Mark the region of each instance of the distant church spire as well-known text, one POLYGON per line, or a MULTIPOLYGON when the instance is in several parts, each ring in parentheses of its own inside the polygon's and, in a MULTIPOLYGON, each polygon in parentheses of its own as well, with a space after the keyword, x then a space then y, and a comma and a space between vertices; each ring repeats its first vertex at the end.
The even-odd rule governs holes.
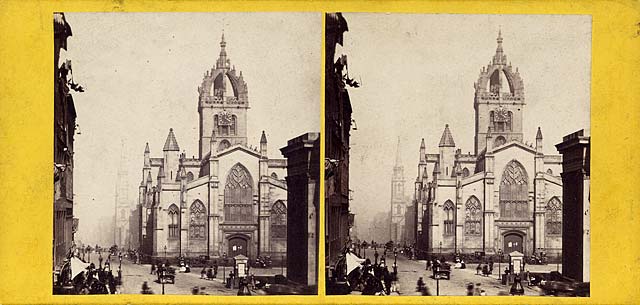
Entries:
POLYGON ((400 137, 398 136, 397 146, 396 155, 395 167, 397 167, 401 166, 400 163, 400 137))

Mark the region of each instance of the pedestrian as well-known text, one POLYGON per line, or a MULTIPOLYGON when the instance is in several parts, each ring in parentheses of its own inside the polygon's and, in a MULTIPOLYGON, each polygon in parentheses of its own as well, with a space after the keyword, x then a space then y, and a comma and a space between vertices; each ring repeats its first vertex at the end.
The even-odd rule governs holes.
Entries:
POLYGON ((466 287, 467 290, 466 295, 469 296, 473 296, 474 294, 474 284, 472 283, 468 283, 466 287))
POLYGON ((476 283, 476 287, 474 289, 473 295, 476 296, 480 296, 481 290, 480 285, 481 287, 481 283, 476 283))
POLYGON ((150 288, 147 282, 148 281, 144 281, 142 285, 142 289, 141 293, 144 294, 153 294, 153 292, 150 288))
POLYGON ((211 267, 207 270, 207 279, 209 280, 213 280, 214 276, 214 274, 211 267))
POLYGON ((491 274, 493 270, 493 267, 494 263, 492 259, 489 261, 489 270, 491 274))
POLYGON ((153 275, 155 274, 156 270, 156 266, 153 262, 151 265, 151 269, 150 274, 153 275))
POLYGON ((201 271, 201 279, 206 279, 206 273, 207 275, 206 266, 203 266, 202 270, 201 271))
POLYGON ((426 270, 431 270, 431 260, 429 259, 427 259, 426 264, 426 270))
POLYGON ((217 278, 218 269, 218 265, 217 262, 214 261, 213 270, 213 278, 217 278))
POLYGON ((476 275, 479 275, 481 270, 482 270, 482 263, 479 263, 476 268, 476 275))

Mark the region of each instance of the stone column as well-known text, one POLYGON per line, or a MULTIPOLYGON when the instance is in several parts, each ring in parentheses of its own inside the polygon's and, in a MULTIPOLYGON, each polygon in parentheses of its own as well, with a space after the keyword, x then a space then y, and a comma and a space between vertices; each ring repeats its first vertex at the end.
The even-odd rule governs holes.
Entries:
POLYGON ((561 175, 563 184, 562 247, 562 274, 577 281, 590 282, 590 196, 590 135, 588 131, 581 130, 563 137, 563 142, 556 145, 557 150, 563 155, 563 171, 561 175))
POLYGON ((319 209, 320 201, 319 187, 320 163, 320 133, 307 133, 288 141, 287 147, 281 148, 281 152, 287 159, 287 277, 290 281, 309 286, 314 286, 318 284, 317 264, 318 254, 319 209))

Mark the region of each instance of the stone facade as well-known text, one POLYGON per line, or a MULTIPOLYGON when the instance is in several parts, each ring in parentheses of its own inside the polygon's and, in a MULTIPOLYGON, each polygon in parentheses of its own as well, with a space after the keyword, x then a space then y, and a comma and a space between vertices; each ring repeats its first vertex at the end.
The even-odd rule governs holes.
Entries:
POLYGON ((506 254, 516 250, 530 256, 534 252, 543 251, 550 255, 559 255, 562 250, 562 181, 559 175, 563 158, 558 155, 547 155, 543 153, 541 128, 537 130, 535 145, 524 143, 522 124, 526 107, 523 82, 519 71, 508 62, 502 47, 503 40, 499 32, 496 53, 488 66, 482 68, 478 81, 474 84, 475 134, 474 154, 464 154, 457 148, 449 125, 445 126, 439 145, 438 153, 427 153, 424 140, 421 142, 417 178, 415 182, 416 244, 420 256, 440 252, 449 253, 473 253, 477 251, 493 254, 500 250, 506 254))
POLYGON ((53 269, 59 269, 73 246, 74 235, 78 220, 74 220, 73 175, 74 163, 73 159, 74 149, 74 138, 76 130, 76 114, 74 102, 68 80, 71 72, 71 61, 59 62, 61 49, 67 50, 67 38, 72 35, 71 27, 67 22, 63 13, 54 13, 53 19, 54 31, 54 119, 53 132, 54 136, 53 143, 54 151, 53 182, 54 186, 53 217, 53 269))
POLYGON ((243 81, 243 75, 232 66, 226 52, 226 42, 222 34, 220 53, 214 67, 204 73, 202 84, 198 87, 199 139, 199 157, 188 158, 180 149, 172 128, 168 134, 161 157, 153 159, 147 143, 145 150, 138 204, 141 208, 140 235, 142 252, 151 257, 206 256, 210 258, 233 257, 241 254, 253 259, 259 256, 272 256, 275 261, 286 258, 286 240, 287 186, 285 180, 287 161, 283 159, 275 159, 267 157, 267 137, 263 130, 258 150, 250 147, 247 142, 247 124, 249 104, 247 84, 243 81))

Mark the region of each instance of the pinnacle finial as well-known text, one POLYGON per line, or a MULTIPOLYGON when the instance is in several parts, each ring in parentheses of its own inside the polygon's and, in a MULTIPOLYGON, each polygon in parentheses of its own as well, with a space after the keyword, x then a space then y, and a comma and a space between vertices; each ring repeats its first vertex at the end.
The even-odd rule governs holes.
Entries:
POLYGON ((267 143, 267 140, 266 135, 263 129, 261 136, 260 142, 261 144, 263 143, 267 143))

